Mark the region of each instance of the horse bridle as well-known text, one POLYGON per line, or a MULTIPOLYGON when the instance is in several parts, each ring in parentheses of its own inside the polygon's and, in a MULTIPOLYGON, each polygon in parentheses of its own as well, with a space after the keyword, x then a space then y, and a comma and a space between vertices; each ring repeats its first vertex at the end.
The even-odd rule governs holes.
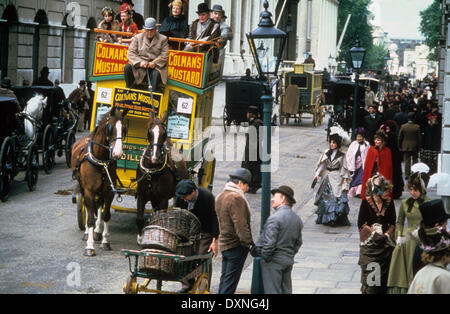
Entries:
MULTIPOLYGON (((109 158, 107 162, 117 159, 113 157, 113 149, 114 151, 113 143, 117 141, 118 140, 123 140, 124 135, 123 133, 121 137, 111 138, 111 137, 113 133, 114 126, 112 126, 109 122, 109 120, 113 117, 109 116, 107 120, 105 128, 106 130, 106 140, 107 144, 106 145, 101 143, 96 142, 91 139, 90 141, 91 143, 101 147, 109 151, 109 158)), ((117 119, 122 122, 123 120, 122 116, 121 117, 117 119)))

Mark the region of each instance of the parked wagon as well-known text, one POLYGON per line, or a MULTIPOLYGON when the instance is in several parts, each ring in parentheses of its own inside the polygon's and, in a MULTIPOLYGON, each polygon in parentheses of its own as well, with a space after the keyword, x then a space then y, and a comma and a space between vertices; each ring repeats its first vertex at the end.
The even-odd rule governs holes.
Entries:
POLYGON ((280 125, 287 124, 289 123, 289 119, 294 119, 298 122, 301 122, 303 113, 313 114, 312 122, 315 127, 322 124, 324 115, 324 100, 322 92, 322 74, 315 73, 311 64, 294 64, 294 70, 283 72, 281 83, 282 92, 280 96, 280 125))
POLYGON ((0 96, 0 111, 1 109, 0 122, 1 127, 0 130, 0 200, 6 201, 12 186, 13 179, 17 176, 20 171, 25 171, 25 177, 29 190, 32 191, 35 189, 38 179, 39 167, 38 146, 36 144, 37 136, 31 138, 26 135, 25 130, 25 121, 28 121, 35 128, 34 120, 25 114, 20 112, 20 107, 15 97, 6 97, 0 96))

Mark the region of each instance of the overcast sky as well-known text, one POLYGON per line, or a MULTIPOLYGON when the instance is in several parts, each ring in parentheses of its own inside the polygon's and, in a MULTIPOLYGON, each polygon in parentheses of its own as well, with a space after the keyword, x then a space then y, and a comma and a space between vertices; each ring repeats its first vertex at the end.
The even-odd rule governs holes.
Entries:
POLYGON ((389 33, 388 36, 392 38, 424 39, 419 30, 420 20, 420 12, 428 7, 434 0, 372 0, 372 4, 370 8, 375 17, 373 24, 377 25, 382 27, 384 31, 389 33))

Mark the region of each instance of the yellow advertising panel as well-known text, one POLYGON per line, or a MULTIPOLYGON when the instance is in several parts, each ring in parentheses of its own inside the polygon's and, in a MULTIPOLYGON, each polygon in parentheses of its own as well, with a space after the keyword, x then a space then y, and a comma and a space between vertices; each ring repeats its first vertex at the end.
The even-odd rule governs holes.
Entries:
POLYGON ((96 44, 94 57, 92 69, 92 78, 111 77, 109 76, 123 75, 124 71, 124 67, 128 64, 127 52, 128 54, 128 46, 125 46, 101 42, 97 42, 96 44))
POLYGON ((168 77, 169 79, 198 88, 202 88, 205 57, 205 53, 196 53, 192 52, 180 51, 169 50, 168 69, 168 77))

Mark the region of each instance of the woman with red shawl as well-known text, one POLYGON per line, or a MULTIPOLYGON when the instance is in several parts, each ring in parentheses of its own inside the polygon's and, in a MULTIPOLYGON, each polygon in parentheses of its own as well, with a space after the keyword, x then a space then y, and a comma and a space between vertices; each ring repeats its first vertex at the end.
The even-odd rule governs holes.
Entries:
POLYGON ((386 145, 388 138, 386 134, 383 130, 378 130, 374 137, 375 146, 371 146, 368 151, 364 165, 363 170, 364 168, 361 194, 361 198, 365 200, 366 194, 366 184, 368 180, 376 174, 380 174, 386 179, 390 182, 392 182, 393 175, 392 160, 392 154, 390 149, 386 145))

